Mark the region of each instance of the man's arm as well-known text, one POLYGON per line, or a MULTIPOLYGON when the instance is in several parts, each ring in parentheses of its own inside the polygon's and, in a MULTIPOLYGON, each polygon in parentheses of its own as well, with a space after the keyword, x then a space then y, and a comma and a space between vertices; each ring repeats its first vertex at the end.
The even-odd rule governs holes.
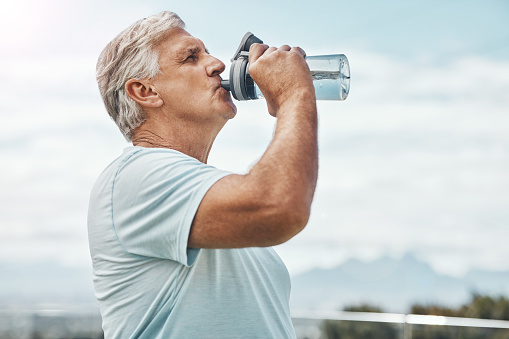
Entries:
POLYGON ((254 43, 250 51, 250 74, 262 91, 268 104, 270 114, 277 117, 276 129, 272 142, 262 157, 246 175, 231 175, 223 178, 213 185, 205 195, 199 207, 193 222, 188 243, 188 247, 205 248, 231 248, 272 246, 285 242, 301 231, 307 223, 316 185, 318 168, 317 123, 316 101, 311 77, 301 49, 284 46, 278 49, 254 43))

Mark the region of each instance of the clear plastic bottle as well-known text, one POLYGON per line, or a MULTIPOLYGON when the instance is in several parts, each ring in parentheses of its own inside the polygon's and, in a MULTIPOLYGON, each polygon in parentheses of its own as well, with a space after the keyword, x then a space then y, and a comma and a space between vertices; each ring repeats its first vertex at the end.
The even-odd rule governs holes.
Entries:
MULTIPOLYGON (((310 70, 313 80, 313 84, 315 88, 316 100, 345 100, 349 94, 350 84, 350 70, 348 60, 346 56, 342 54, 310 56, 305 58, 310 70)), ((259 98, 263 98, 263 95, 255 82, 254 87, 255 95, 259 98)))

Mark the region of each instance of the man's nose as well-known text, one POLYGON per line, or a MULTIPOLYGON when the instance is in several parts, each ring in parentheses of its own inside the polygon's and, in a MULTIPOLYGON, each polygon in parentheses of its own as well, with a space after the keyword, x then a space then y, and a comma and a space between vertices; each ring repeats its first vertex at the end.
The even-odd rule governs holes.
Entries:
POLYGON ((207 72, 209 76, 215 76, 221 74, 225 69, 225 64, 220 60, 212 56, 209 56, 209 62, 207 66, 207 72))

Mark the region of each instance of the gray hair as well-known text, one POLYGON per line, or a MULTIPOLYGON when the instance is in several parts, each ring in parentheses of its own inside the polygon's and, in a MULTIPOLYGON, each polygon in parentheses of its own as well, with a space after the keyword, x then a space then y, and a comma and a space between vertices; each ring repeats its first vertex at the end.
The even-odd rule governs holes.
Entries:
POLYGON ((152 78, 160 74, 157 52, 152 48, 163 40, 172 29, 185 27, 184 23, 176 13, 164 11, 160 13, 138 21, 133 24, 122 32, 107 45, 99 57, 96 69, 96 76, 100 92, 108 113, 117 125, 127 141, 132 141, 133 131, 147 119, 140 105, 130 98, 125 90, 125 84, 130 79, 145 79, 152 78))

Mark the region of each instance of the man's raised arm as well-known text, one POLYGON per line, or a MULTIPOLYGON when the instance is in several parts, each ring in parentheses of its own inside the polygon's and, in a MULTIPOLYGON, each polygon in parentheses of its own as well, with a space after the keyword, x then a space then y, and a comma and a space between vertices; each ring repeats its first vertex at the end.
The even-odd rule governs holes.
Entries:
POLYGON ((205 248, 231 248, 272 246, 285 242, 301 231, 307 223, 316 185, 318 168, 317 123, 316 100, 312 80, 302 49, 283 46, 277 49, 260 44, 252 44, 249 59, 249 72, 263 93, 269 109, 269 113, 277 118, 277 122, 273 140, 261 158, 246 175, 230 175, 223 178, 213 185, 203 198, 194 219, 188 243, 188 247, 205 248))

